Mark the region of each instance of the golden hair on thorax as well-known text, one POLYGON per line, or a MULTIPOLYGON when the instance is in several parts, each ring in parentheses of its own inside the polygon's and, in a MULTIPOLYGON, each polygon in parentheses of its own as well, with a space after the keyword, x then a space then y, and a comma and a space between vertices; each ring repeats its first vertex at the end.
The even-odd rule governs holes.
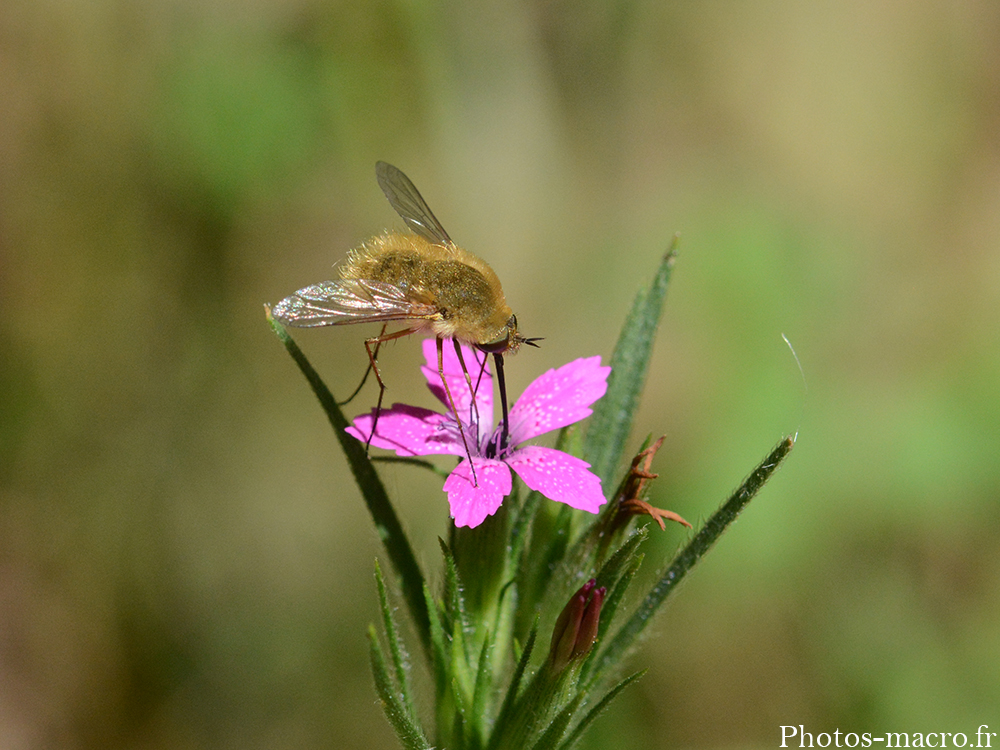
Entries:
MULTIPOLYGON (((537 339, 526 339, 518 333, 517 320, 506 300, 498 277, 485 261, 455 245, 406 174, 390 164, 377 162, 376 178, 387 199, 413 233, 389 232, 376 236, 351 251, 339 269, 341 278, 305 287, 284 299, 273 309, 273 317, 288 326, 311 327, 372 322, 384 323, 380 334, 364 341, 369 355, 369 371, 374 371, 380 390, 369 446, 374 435, 385 389, 376 358, 382 343, 428 329, 436 336, 439 373, 455 420, 461 422, 443 372, 443 341, 451 338, 471 391, 472 383, 458 344, 463 343, 494 356, 502 407, 502 433, 493 453, 505 449, 509 432, 506 391, 503 370, 503 354, 516 352, 521 344, 536 346, 537 339), (391 322, 403 322, 406 328, 386 334, 391 322)), ((465 450, 471 461, 468 443, 465 450)))

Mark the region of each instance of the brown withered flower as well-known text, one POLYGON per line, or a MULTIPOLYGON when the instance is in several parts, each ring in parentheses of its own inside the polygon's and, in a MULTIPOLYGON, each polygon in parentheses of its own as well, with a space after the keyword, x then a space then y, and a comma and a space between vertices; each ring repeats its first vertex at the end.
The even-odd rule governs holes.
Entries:
POLYGON ((654 444, 639 452, 633 459, 629 473, 619 498, 619 511, 632 515, 650 515, 659 525, 661 530, 665 530, 665 520, 670 520, 691 528, 691 524, 675 512, 654 507, 643 498, 647 493, 647 485, 650 480, 658 478, 658 474, 649 472, 654 456, 665 440, 665 436, 661 436, 654 444))

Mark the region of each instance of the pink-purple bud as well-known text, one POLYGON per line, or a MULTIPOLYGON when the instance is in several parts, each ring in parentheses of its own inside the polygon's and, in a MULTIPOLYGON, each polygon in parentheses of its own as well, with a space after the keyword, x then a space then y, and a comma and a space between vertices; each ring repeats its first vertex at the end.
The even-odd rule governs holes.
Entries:
POLYGON ((596 580, 591 579, 574 594, 557 619, 554 627, 549 658, 550 666, 558 674, 572 661, 589 653, 597 637, 600 613, 606 593, 605 587, 596 588, 596 580))

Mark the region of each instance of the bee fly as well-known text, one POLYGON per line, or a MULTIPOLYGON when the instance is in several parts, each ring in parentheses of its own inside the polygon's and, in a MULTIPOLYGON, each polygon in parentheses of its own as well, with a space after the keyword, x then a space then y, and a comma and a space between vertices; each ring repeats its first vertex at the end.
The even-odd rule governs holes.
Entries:
MULTIPOLYGON (((375 237, 349 253, 346 262, 339 267, 340 278, 306 287, 279 302, 272 316, 288 326, 311 327, 372 322, 384 323, 379 335, 364 340, 370 365, 353 398, 363 385, 369 371, 374 371, 380 390, 368 446, 374 435, 386 388, 376 360, 382 343, 428 329, 436 335, 438 369, 450 408, 457 422, 462 425, 443 369, 443 341, 451 338, 471 394, 472 382, 459 346, 463 342, 494 358, 502 409, 502 431, 498 443, 487 447, 488 454, 496 455, 506 447, 509 435, 508 410, 502 355, 516 352, 521 344, 535 346, 538 339, 519 336, 516 317, 507 303, 498 277, 486 262, 455 245, 411 181, 398 168, 381 161, 376 164, 376 178, 391 205, 413 233, 388 232, 375 237), (399 331, 385 333, 389 322, 402 321, 406 327, 399 331)), ((467 456, 472 460, 464 429, 460 429, 467 456)))

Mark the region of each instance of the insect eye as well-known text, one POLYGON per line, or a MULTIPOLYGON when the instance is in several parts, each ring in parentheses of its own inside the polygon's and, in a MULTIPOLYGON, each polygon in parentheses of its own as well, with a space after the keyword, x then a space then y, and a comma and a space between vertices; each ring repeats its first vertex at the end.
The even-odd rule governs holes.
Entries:
POLYGON ((478 344, 475 346, 480 350, 487 353, 502 353, 511 349, 514 344, 518 339, 516 334, 517 328, 517 321, 515 315, 511 315, 507 322, 501 335, 495 340, 478 344))

